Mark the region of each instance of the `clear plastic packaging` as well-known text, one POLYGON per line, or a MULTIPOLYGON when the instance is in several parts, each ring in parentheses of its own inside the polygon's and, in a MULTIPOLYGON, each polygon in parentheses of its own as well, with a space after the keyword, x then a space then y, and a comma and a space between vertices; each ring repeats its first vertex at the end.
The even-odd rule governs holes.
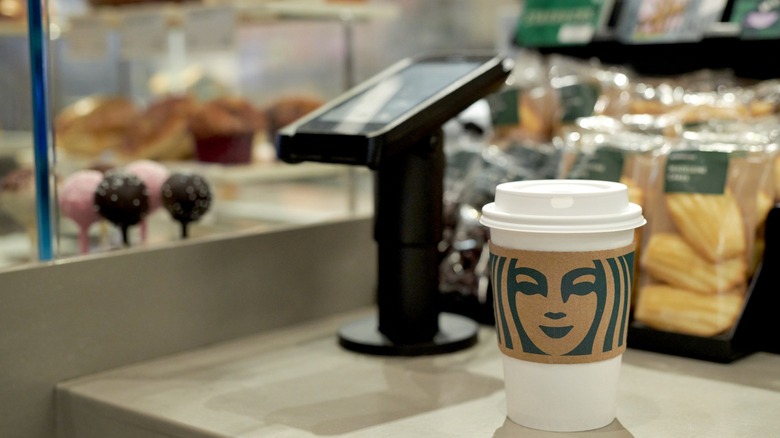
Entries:
POLYGON ((669 152, 662 167, 660 191, 650 207, 653 219, 645 234, 640 264, 642 273, 633 315, 635 321, 655 329, 696 336, 709 337, 724 334, 733 328, 739 319, 751 279, 762 252, 762 226, 774 198, 773 168, 777 147, 767 136, 744 133, 688 132, 681 144, 669 152))

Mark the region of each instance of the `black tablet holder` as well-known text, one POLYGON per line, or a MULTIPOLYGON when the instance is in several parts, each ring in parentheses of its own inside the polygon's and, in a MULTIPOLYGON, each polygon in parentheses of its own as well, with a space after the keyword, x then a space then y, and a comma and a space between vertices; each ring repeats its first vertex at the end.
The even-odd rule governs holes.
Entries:
POLYGON ((345 348, 364 353, 390 355, 422 355, 448 352, 470 347, 477 342, 478 323, 463 316, 439 312, 439 255, 437 247, 442 237, 443 182, 444 162, 442 131, 438 129, 423 138, 406 152, 387 159, 375 172, 375 211, 374 236, 378 250, 378 278, 377 293, 378 315, 344 325, 339 332, 339 342, 345 348))
MULTIPOLYGON (((378 355, 413 356, 446 353, 467 348, 477 343, 479 323, 464 316, 441 312, 440 307, 438 246, 442 238, 443 222, 443 183, 445 163, 442 125, 475 102, 502 87, 511 67, 508 61, 495 56, 483 56, 477 59, 477 68, 440 90, 424 90, 419 103, 386 125, 352 134, 327 130, 330 111, 338 111, 339 106, 360 96, 375 85, 408 67, 429 59, 405 60, 281 131, 276 137, 277 155, 286 162, 315 161, 369 166, 374 172, 375 207, 374 233, 378 254, 377 314, 345 324, 338 332, 340 346, 353 351, 378 355)), ((437 57, 437 62, 447 62, 447 58, 437 57)), ((455 56, 452 61, 462 60, 462 56, 455 56)))

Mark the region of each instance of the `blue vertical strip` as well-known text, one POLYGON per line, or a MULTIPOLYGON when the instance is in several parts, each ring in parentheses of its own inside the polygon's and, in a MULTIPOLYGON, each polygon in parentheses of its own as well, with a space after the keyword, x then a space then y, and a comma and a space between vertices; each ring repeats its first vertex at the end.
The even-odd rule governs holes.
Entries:
POLYGON ((49 260, 53 258, 52 250, 50 172, 48 146, 48 115, 47 92, 46 46, 48 33, 44 27, 44 21, 43 0, 28 0, 28 34, 30 58, 33 119, 33 138, 35 173, 37 228, 38 254, 39 260, 49 260))

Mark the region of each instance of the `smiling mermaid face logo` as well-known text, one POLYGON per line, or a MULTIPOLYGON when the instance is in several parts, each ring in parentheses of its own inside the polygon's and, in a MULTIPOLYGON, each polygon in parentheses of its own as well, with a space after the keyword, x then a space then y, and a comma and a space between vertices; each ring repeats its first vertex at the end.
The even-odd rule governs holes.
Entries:
POLYGON ((494 305, 499 344, 503 353, 519 359, 549 363, 582 363, 603 360, 622 354, 626 347, 625 336, 628 322, 629 300, 633 275, 634 246, 600 251, 578 252, 547 252, 516 250, 499 247, 490 243, 494 305))

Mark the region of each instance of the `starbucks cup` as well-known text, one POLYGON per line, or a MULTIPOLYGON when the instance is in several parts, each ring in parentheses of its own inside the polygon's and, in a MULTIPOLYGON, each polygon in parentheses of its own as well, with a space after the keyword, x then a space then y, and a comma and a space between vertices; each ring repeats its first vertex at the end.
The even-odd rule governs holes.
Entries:
POLYGON ((497 336, 503 362, 508 419, 529 428, 551 431, 585 431, 605 426, 615 420, 617 392, 622 355, 625 350, 634 263, 634 231, 646 223, 640 206, 629 202, 627 187, 623 184, 603 181, 558 179, 511 182, 497 185, 494 202, 483 206, 481 223, 490 229, 491 280, 493 289, 497 336))

